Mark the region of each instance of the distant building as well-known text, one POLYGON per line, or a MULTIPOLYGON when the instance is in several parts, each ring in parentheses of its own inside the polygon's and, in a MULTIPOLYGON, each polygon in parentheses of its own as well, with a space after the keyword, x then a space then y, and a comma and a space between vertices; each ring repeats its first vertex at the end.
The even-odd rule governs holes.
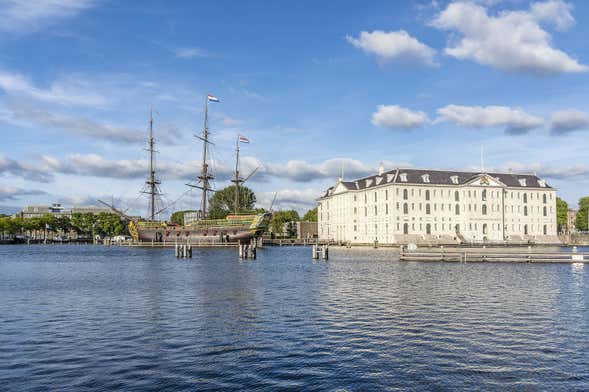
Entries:
POLYGON ((201 219, 201 216, 200 211, 190 211, 192 212, 188 212, 184 213, 184 225, 189 225, 201 219))
POLYGON ((433 244, 467 242, 519 242, 558 243, 556 216, 556 190, 535 175, 504 173, 486 173, 407 169, 397 169, 385 172, 381 166, 378 174, 352 181, 340 181, 324 193, 318 200, 319 239, 356 243, 372 243, 376 241, 389 244, 418 243, 433 244))
POLYGON ((300 221, 296 223, 296 227, 297 239, 309 239, 318 237, 318 222, 300 221))
POLYGON ((104 212, 111 213, 110 209, 106 207, 92 206, 74 206, 71 210, 65 209, 60 203, 54 203, 50 206, 43 205, 27 206, 19 213, 16 215, 26 219, 42 217, 47 214, 51 214, 58 217, 63 216, 70 216, 75 213, 85 213, 98 214, 104 212))
POLYGON ((569 233, 574 233, 577 231, 576 228, 576 219, 577 211, 573 209, 568 209, 567 214, 567 229, 569 233))

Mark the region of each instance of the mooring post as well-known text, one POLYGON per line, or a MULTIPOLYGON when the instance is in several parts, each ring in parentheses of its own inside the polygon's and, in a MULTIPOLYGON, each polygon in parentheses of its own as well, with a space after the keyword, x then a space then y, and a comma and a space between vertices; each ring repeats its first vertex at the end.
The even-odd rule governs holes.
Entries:
POLYGON ((317 244, 313 244, 312 247, 312 259, 317 259, 318 257, 317 244))
POLYGON ((175 257, 178 258, 179 256, 179 247, 177 243, 175 245, 175 257))

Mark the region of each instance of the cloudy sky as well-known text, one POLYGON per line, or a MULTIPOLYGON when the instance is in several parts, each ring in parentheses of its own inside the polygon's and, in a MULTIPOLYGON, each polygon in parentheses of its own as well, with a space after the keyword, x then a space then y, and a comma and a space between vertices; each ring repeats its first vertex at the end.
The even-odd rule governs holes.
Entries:
POLYGON ((120 2, 109 0, 0 0, 0 208, 6 211, 25 205, 60 201, 66 204, 95 204, 95 198, 106 198, 131 211, 146 213, 145 202, 140 193, 146 176, 146 142, 150 106, 154 108, 158 166, 166 201, 178 209, 199 205, 198 193, 186 191, 185 183, 196 177, 202 149, 194 135, 202 130, 204 99, 208 91, 222 100, 210 106, 210 127, 215 144, 212 148, 217 188, 224 186, 231 170, 236 134, 241 133, 252 141, 242 147, 244 173, 260 167, 248 184, 257 192, 260 206, 268 206, 276 190, 278 206, 306 210, 323 189, 335 182, 343 169, 346 179, 371 174, 382 161, 386 167, 407 166, 424 168, 480 170, 483 146, 485 169, 536 173, 546 178, 570 204, 589 192, 589 111, 587 96, 589 89, 589 2, 582 1, 526 1, 522 0, 436 1, 309 1, 160 1, 120 2))

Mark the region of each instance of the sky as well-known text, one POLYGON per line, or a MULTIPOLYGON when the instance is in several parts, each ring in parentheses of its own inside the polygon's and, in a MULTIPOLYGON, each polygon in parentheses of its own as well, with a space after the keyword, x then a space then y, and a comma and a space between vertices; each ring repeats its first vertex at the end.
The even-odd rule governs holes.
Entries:
POLYGON ((276 191, 275 208, 294 208, 302 212, 314 206, 316 198, 342 175, 348 180, 375 173, 381 163, 387 169, 402 167, 535 173, 547 180, 572 207, 589 191, 588 135, 589 47, 589 2, 550 0, 408 1, 243 1, 171 1, 53 0, 0 0, 0 181, 0 211, 13 212, 26 205, 60 202, 67 206, 93 204, 103 198, 132 213, 147 214, 147 200, 141 192, 147 176, 147 142, 150 108, 154 110, 158 174, 167 211, 199 207, 201 195, 185 186, 199 173, 202 145, 194 135, 202 132, 205 96, 210 93, 222 102, 209 104, 212 164, 216 175, 214 185, 218 190, 229 184, 238 133, 251 141, 241 145, 241 172, 247 174, 258 168, 246 185, 256 192, 259 207, 269 208, 276 191))

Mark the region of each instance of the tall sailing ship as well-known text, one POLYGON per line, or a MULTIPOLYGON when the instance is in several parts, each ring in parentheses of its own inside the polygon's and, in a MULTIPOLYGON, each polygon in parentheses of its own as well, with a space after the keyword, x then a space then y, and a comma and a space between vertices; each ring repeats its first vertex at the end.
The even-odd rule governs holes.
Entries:
POLYGON ((150 166, 149 176, 146 182, 147 188, 143 193, 149 194, 149 219, 145 220, 134 219, 110 205, 113 210, 129 220, 128 228, 131 235, 136 242, 180 242, 184 243, 245 242, 262 235, 267 228, 272 215, 268 212, 260 213, 240 213, 239 189, 241 185, 250 178, 253 172, 245 179, 239 176, 239 142, 247 139, 239 135, 237 141, 235 175, 232 180, 236 188, 234 204, 234 212, 223 219, 207 219, 208 197, 209 193, 214 191, 211 187, 211 181, 215 178, 209 167, 207 159, 209 145, 208 112, 208 102, 219 102, 217 98, 209 94, 205 100, 204 117, 204 124, 202 136, 197 136, 203 143, 202 169, 195 184, 186 184, 190 187, 200 189, 202 194, 200 211, 198 211, 199 218, 183 225, 179 225, 172 222, 158 221, 155 217, 164 210, 156 211, 156 199, 161 193, 159 189, 160 182, 157 178, 154 162, 155 144, 153 129, 153 117, 150 113, 150 136, 149 140, 150 166))

